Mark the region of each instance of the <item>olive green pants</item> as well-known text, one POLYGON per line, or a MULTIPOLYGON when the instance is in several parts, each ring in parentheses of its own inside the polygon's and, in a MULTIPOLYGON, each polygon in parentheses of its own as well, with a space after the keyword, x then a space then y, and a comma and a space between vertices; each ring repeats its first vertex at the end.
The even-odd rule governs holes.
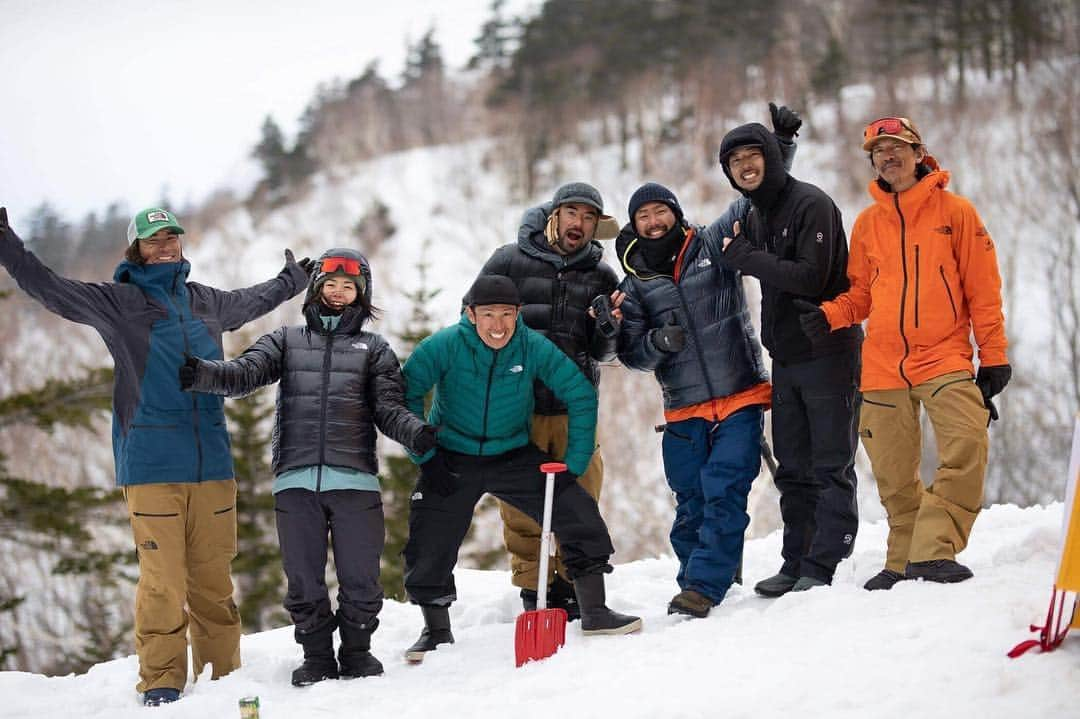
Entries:
MULTIPOLYGON (((511 555, 512 583, 518 587, 537 590, 538 584, 541 527, 528 516, 510 505, 500 501, 499 505, 501 517, 504 523, 504 542, 511 555)), ((561 461, 565 456, 568 440, 568 417, 564 415, 549 416, 532 415, 531 440, 535 445, 554 459, 561 461)), ((603 463, 599 448, 594 453, 585 472, 578 478, 578 482, 594 500, 599 501, 603 477, 603 463)), ((557 549, 554 561, 549 564, 548 585, 556 572, 565 578, 566 571, 557 549)))
POLYGON ((136 689, 141 692, 164 687, 183 689, 187 678, 187 635, 190 628, 193 667, 196 678, 207 664, 212 664, 212 678, 219 678, 239 667, 240 616, 233 599, 230 564, 236 553, 236 482, 232 479, 197 483, 171 483, 132 485, 123 488, 138 554, 140 575, 136 591, 135 630, 140 679, 136 689))
POLYGON ((870 459, 880 497, 888 516, 889 528, 886 569, 904 573, 907 563, 952 558, 966 547, 972 526, 981 507, 989 441, 987 429, 988 413, 980 392, 966 371, 943 375, 910 389, 869 391, 864 393, 860 419, 860 436, 870 459), (920 407, 925 409, 933 427, 938 451, 938 465, 932 485, 925 489, 919 475, 921 450, 920 407))

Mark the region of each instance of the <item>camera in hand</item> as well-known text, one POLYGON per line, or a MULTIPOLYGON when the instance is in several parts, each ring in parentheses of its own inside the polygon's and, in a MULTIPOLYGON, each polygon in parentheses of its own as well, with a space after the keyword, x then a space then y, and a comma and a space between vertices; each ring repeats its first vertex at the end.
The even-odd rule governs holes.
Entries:
POLYGON ((612 313, 612 305, 609 297, 605 295, 599 295, 592 300, 591 306, 596 316, 596 329, 603 337, 608 338, 614 337, 618 332, 618 325, 612 313))

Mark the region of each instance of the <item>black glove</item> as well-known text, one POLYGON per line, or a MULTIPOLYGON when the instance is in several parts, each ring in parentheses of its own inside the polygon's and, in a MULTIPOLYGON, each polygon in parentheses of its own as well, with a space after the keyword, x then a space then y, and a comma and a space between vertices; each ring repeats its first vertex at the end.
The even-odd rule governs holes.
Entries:
POLYGON ((445 452, 437 450, 431 459, 421 465, 421 478, 425 486, 440 496, 446 497, 454 493, 457 488, 457 481, 460 475, 451 469, 445 452))
POLYGON ((798 114, 786 106, 777 107, 775 103, 769 102, 769 108, 774 134, 784 140, 791 141, 794 136, 798 135, 798 131, 802 125, 802 121, 798 114))
POLYGON ((437 447, 437 427, 430 425, 425 425, 414 440, 413 447, 413 452, 418 455, 424 455, 437 447))
POLYGON ((310 277, 312 275, 315 268, 315 262, 309 257, 305 257, 297 261, 297 265, 310 277))
POLYGON ((185 354, 185 361, 179 368, 178 372, 180 385, 182 391, 189 391, 194 384, 196 380, 197 371, 199 360, 193 356, 185 354))
POLYGON ((995 366, 980 366, 977 374, 976 383, 983 397, 984 404, 990 413, 990 421, 994 421, 999 419, 998 411, 991 399, 1002 391, 1011 380, 1011 368, 1009 364, 995 366))
POLYGON ((666 353, 676 353, 682 351, 685 346, 685 333, 683 329, 677 322, 674 316, 661 328, 655 328, 649 332, 648 337, 651 343, 659 350, 666 353))
POLYGON ((798 319, 803 332, 813 344, 827 338, 831 331, 826 315, 819 306, 801 299, 793 299, 792 304, 800 313, 798 319))
POLYGON ((7 212, 6 207, 0 207, 0 232, 4 232, 8 230, 9 226, 7 212))

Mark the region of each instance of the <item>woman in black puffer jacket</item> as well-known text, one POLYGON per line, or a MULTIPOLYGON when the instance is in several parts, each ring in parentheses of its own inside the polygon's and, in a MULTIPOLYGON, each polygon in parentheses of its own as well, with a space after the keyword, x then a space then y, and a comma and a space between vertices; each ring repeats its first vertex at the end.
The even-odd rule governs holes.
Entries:
POLYGON ((377 311, 371 302, 371 272, 367 260, 354 250, 335 248, 325 253, 315 265, 303 307, 305 325, 285 327, 263 337, 231 362, 190 359, 180 375, 185 389, 239 397, 280 379, 273 439, 274 494, 279 540, 289 590, 284 603, 295 625, 295 638, 304 648, 304 663, 293 672, 292 683, 300 687, 328 678, 368 676, 382 673, 382 665, 370 653, 370 641, 384 597, 378 580, 384 537, 384 520, 377 476, 376 428, 420 455, 435 447, 435 430, 407 410, 399 361, 384 338, 361 328, 377 311), (332 540, 340 589, 338 611, 333 614, 324 578, 329 534, 332 540), (336 661, 333 650, 333 630, 340 629, 341 643, 336 661))

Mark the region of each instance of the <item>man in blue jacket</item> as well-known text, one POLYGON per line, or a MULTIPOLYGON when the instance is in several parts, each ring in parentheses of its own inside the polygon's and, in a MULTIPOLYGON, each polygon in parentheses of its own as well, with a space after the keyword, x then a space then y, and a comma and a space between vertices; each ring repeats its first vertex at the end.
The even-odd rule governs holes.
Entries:
POLYGON ((242 290, 224 291, 186 280, 191 266, 183 257, 181 237, 185 232, 171 211, 150 207, 136 214, 128 227, 126 256, 116 269, 113 282, 87 283, 60 277, 29 251, 8 224, 6 208, 0 208, 0 262, 24 291, 55 314, 98 330, 114 359, 113 444, 117 483, 123 490, 138 551, 140 574, 135 603, 135 640, 144 704, 153 705, 176 701, 186 683, 189 628, 195 676, 209 663, 215 679, 239 667, 240 617, 232 597, 233 588, 229 568, 236 553, 236 484, 221 397, 182 392, 176 378, 185 356, 222 360, 221 335, 263 315, 306 288, 307 273, 286 249, 286 265, 273 279, 242 290))

